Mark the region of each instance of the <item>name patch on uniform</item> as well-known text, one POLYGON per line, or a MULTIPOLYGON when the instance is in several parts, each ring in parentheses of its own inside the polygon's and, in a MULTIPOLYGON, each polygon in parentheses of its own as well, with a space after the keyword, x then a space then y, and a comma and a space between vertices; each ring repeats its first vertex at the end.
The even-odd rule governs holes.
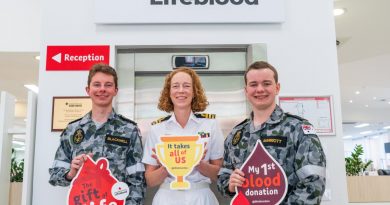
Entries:
POLYGON ((122 146, 128 146, 130 142, 128 138, 116 136, 106 135, 105 142, 105 143, 110 144, 114 144, 122 146))
POLYGON ((287 145, 287 137, 281 136, 264 136, 266 137, 262 137, 261 140, 264 146, 271 146, 282 147, 286 147, 287 145))
POLYGON ((200 132, 198 132, 198 134, 200 137, 201 138, 209 138, 210 137, 210 133, 200 132))
POLYGON ((236 132, 232 140, 232 145, 235 146, 239 143, 242 137, 242 131, 240 130, 236 132))
POLYGON ((83 141, 85 134, 83 130, 84 129, 78 128, 80 129, 77 129, 74 133, 72 137, 72 140, 74 144, 79 144, 83 141))

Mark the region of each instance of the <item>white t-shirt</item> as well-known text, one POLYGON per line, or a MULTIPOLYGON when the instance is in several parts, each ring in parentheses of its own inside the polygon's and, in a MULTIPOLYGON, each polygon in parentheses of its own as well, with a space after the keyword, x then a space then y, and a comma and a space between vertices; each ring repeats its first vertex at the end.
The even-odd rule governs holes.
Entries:
MULTIPOLYGON (((182 128, 178 122, 177 122, 174 114, 168 119, 154 125, 152 125, 148 136, 146 140, 142 162, 146 164, 153 165, 158 165, 156 160, 150 156, 152 155, 152 148, 155 148, 155 144, 161 143, 160 136, 191 136, 197 135, 201 138, 196 142, 203 144, 207 142, 206 148, 207 152, 204 160, 214 160, 223 158, 224 148, 224 138, 222 132, 217 123, 215 119, 202 118, 198 118, 191 112, 190 116, 185 128, 182 128)), ((202 182, 206 182, 211 183, 211 180, 207 177, 203 175, 195 168, 185 179, 192 183, 202 182)), ((169 175, 164 182, 169 183, 175 179, 173 176, 169 175)))

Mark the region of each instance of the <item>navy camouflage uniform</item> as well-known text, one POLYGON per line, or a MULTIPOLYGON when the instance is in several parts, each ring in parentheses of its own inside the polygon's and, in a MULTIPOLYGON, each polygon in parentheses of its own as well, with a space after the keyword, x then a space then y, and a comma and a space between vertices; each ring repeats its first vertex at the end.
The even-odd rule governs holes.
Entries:
POLYGON ((109 162, 109 168, 118 181, 127 183, 130 193, 126 200, 126 205, 143 204, 144 200, 146 185, 144 174, 145 169, 141 161, 143 152, 142 143, 140 133, 136 123, 112 111, 107 121, 98 128, 96 126, 91 117, 91 111, 83 117, 68 124, 67 128, 63 132, 60 137, 60 145, 57 150, 52 168, 49 169, 50 176, 49 183, 53 185, 68 186, 71 182, 64 177, 69 172, 72 159, 81 154, 85 154, 92 153, 94 161, 101 157, 105 157, 109 162))
POLYGON ((302 126, 307 125, 311 126, 306 119, 286 113, 277 105, 275 109, 268 120, 260 126, 255 128, 253 122, 253 113, 250 119, 247 119, 235 127, 225 140, 224 149, 225 149, 223 165, 219 173, 218 180, 218 189, 223 195, 232 197, 236 193, 232 193, 228 190, 229 180, 230 176, 234 169, 240 168, 254 148, 257 140, 260 139, 267 150, 271 155, 281 166, 286 174, 288 182, 288 189, 287 194, 284 200, 281 204, 320 204, 322 196, 325 190, 325 172, 326 162, 325 155, 318 137, 315 133, 310 133, 304 132, 302 126))

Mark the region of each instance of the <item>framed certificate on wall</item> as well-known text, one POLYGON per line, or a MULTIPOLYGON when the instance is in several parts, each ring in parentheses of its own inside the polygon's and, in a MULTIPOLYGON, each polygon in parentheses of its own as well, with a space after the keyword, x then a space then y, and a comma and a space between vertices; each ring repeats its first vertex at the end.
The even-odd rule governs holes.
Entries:
POLYGON ((69 122, 77 119, 82 117, 89 112, 92 108, 92 100, 88 97, 81 96, 79 97, 53 97, 52 106, 52 120, 51 131, 61 131, 66 128, 69 122))
POLYGON ((333 103, 332 96, 279 96, 279 105, 284 111, 292 114, 297 115, 308 120, 315 128, 318 135, 335 135, 334 119, 333 112, 333 103))

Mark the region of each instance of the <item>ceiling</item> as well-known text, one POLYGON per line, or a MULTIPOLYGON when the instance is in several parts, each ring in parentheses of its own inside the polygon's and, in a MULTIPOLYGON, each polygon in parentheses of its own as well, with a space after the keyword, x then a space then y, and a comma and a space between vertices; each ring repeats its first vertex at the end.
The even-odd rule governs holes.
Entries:
POLYGON ((336 32, 336 36, 340 43, 337 49, 338 54, 342 108, 343 128, 344 136, 351 135, 358 137, 368 136, 389 131, 381 128, 390 125, 390 40, 390 28, 388 8, 390 8, 390 1, 386 0, 337 0, 333 3, 335 8, 345 8, 347 12, 343 15, 335 17, 336 32), (369 127, 359 128, 353 127, 360 123, 369 123, 369 127), (359 134, 361 132, 370 130, 374 132, 368 134, 359 134), (357 90, 361 94, 355 94, 357 90))
MULTIPOLYGON (((390 23, 387 22, 390 15, 386 12, 390 6, 390 0, 334 0, 335 8, 344 8, 347 12, 343 15, 335 17, 336 35, 340 43, 337 47, 339 66, 344 136, 349 135, 362 136, 359 132, 370 130, 374 131, 371 135, 377 132, 385 132, 380 128, 390 125, 390 40, 390 23), (369 127, 361 128, 354 128, 355 124, 365 122, 371 123, 369 127), (360 91, 359 95, 355 95, 355 91, 360 91), (348 102, 352 99, 352 103, 348 102)), ((22 85, 27 84, 38 84, 38 74, 39 62, 34 57, 39 54, 33 52, 25 53, 8 53, 0 52, 0 90, 4 90, 9 92, 16 96, 17 104, 23 105, 26 101, 27 95, 27 89, 22 85)))

